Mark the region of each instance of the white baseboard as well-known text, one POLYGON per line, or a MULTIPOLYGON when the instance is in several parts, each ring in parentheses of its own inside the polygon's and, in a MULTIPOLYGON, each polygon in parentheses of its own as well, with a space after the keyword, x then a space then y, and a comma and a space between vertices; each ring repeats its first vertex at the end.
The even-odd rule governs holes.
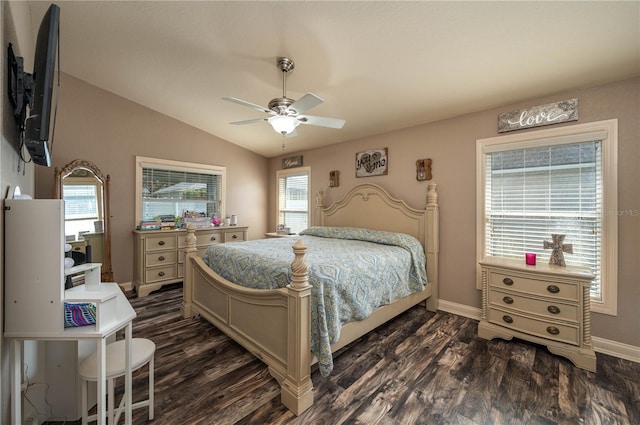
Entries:
POLYGON ((119 283, 119 285, 122 289, 124 292, 133 290, 133 284, 130 280, 130 282, 119 283))
POLYGON ((480 320, 481 316, 481 309, 440 299, 438 302, 438 309, 454 314, 469 318, 475 320, 480 320))
POLYGON ((638 363, 640 363, 640 347, 630 345, 602 338, 592 336, 592 343, 596 352, 609 355, 638 363))
MULTIPOLYGON (((640 347, 630 345, 598 337, 592 336, 593 347, 596 352, 635 362, 640 363, 640 347)), ((438 302, 438 309, 447 312, 469 318, 475 320, 480 320, 481 314, 481 309, 440 299, 438 302)))

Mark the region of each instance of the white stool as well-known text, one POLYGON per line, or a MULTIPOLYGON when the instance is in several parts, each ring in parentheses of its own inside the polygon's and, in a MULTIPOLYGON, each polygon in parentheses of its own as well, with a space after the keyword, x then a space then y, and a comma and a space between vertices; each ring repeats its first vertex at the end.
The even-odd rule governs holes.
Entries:
MULTIPOLYGON (((108 410, 107 415, 109 424, 117 424, 124 407, 124 395, 114 415, 114 379, 125 375, 125 340, 119 340, 106 346, 106 377, 108 385, 108 410)), ((131 368, 132 372, 149 363, 149 396, 147 400, 132 403, 131 409, 149 406, 149 420, 154 419, 154 361, 155 345, 151 340, 142 338, 132 338, 131 345, 131 368)), ((90 381, 97 382, 97 353, 93 353, 80 365, 79 372, 82 382, 82 424, 86 425, 89 421, 97 420, 97 415, 88 416, 87 395, 88 386, 90 381)))

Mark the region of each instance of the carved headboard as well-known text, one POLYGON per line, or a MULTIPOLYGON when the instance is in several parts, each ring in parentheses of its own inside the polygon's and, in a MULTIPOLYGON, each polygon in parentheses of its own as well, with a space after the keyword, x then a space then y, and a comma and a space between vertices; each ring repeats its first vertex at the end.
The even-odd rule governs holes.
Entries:
POLYGON ((425 209, 421 210, 410 207, 403 201, 394 198, 382 187, 372 184, 362 184, 354 187, 340 200, 324 209, 322 193, 316 195, 316 207, 318 211, 317 225, 336 227, 355 227, 404 233, 415 237, 423 244, 427 258, 427 274, 430 282, 437 282, 438 257, 439 249, 439 210, 435 183, 429 183, 425 209))

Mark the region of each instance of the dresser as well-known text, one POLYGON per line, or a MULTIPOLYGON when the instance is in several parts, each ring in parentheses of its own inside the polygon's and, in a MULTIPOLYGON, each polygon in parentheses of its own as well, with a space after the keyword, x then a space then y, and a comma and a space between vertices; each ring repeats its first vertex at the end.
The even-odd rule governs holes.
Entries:
POLYGON ((510 340, 514 337, 547 346, 550 352, 566 357, 578 367, 595 372, 596 368, 596 359, 591 340, 590 309, 590 284, 594 277, 588 269, 580 267, 562 267, 548 264, 526 265, 524 259, 513 259, 489 257, 480 262, 482 277, 482 314, 478 329, 478 335, 483 338, 490 339, 498 337, 510 340))
MULTIPOLYGON (((176 229, 174 230, 166 230, 148 231, 134 230, 134 287, 138 296, 145 296, 167 284, 180 282, 184 279, 185 239, 187 234, 186 229, 176 229)), ((202 256, 208 247, 213 244, 234 242, 247 240, 247 233, 248 227, 236 226, 216 227, 202 229, 196 229, 198 255, 202 256)))

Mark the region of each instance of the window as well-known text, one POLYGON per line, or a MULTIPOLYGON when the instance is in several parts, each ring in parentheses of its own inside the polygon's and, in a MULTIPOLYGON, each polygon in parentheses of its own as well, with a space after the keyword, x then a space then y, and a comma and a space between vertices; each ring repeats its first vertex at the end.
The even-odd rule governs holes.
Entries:
POLYGON ((65 202, 65 233, 69 235, 76 235, 83 232, 90 232, 94 231, 94 221, 102 220, 102 186, 95 178, 79 177, 72 175, 64 178, 63 194, 63 198, 65 202))
POLYGON ((194 212, 209 217, 214 214, 224 217, 225 181, 226 168, 217 166, 141 157, 136 157, 136 214, 137 220, 153 220, 160 215, 166 215, 181 216, 185 211, 194 212))
POLYGON ((566 234, 565 242, 573 245, 573 254, 565 254, 566 264, 589 267, 595 276, 591 289, 592 311, 616 315, 617 277, 617 214, 611 213, 617 209, 617 121, 613 120, 479 140, 477 146, 478 199, 478 257, 491 256, 524 258, 524 252, 535 252, 546 258, 551 252, 543 249, 543 241, 551 239, 551 233, 566 234))
POLYGON ((277 225, 282 225, 290 228, 290 232, 297 233, 309 227, 309 191, 310 183, 309 181, 310 167, 302 167, 291 170, 281 170, 277 172, 277 192, 278 198, 277 225))

